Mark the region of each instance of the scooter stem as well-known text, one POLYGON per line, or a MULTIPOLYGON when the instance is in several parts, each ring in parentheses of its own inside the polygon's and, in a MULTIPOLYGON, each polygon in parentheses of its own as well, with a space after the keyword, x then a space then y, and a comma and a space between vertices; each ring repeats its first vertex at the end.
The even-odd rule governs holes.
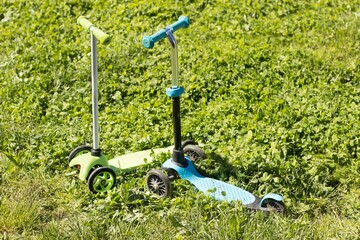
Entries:
MULTIPOLYGON (((180 107, 180 94, 172 97, 173 118, 174 138, 174 147, 172 155, 172 161, 179 166, 186 167, 188 163, 184 157, 184 154, 181 143, 181 128, 180 107)), ((176 90, 174 89, 180 90, 179 85, 178 62, 178 50, 176 41, 174 36, 170 27, 166 27, 165 31, 171 46, 171 52, 172 74, 172 84, 171 89, 176 90)), ((183 92, 183 87, 182 90, 183 92)))
POLYGON ((171 55, 172 73, 172 88, 175 88, 179 86, 179 82, 178 65, 178 49, 176 40, 172 32, 171 28, 167 27, 165 30, 170 44, 171 46, 171 55))
POLYGON ((92 79, 92 104, 93 126, 93 148, 95 151, 99 150, 99 135, 98 114, 98 80, 97 59, 97 40, 91 30, 90 29, 91 41, 91 57, 92 79))

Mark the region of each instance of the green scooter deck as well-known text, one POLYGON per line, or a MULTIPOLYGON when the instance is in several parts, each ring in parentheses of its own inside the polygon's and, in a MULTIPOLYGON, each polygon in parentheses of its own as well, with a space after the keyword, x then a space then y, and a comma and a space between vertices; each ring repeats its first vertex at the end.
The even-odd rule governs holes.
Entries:
MULTIPOLYGON (((106 156, 103 153, 99 156, 94 156, 89 153, 82 154, 76 157, 70 161, 69 166, 71 167, 75 166, 79 166, 79 179, 83 181, 87 179, 89 173, 94 166, 98 166, 109 167, 113 170, 118 174, 123 171, 129 171, 144 164, 152 162, 155 154, 170 152, 173 147, 171 147, 152 149, 131 153, 126 154, 107 160, 106 156)), ((76 174, 76 170, 75 172, 68 174, 71 175, 76 174)))
POLYGON ((173 147, 171 146, 172 147, 153 149, 145 150, 137 152, 125 154, 114 158, 109 160, 109 165, 115 167, 120 170, 130 170, 137 167, 153 161, 155 153, 156 154, 157 154, 165 152, 169 152, 171 151, 173 147))

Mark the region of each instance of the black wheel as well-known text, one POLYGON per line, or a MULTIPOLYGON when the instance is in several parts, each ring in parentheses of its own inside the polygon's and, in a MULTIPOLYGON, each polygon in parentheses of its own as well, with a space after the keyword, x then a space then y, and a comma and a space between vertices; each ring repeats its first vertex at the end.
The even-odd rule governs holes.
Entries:
POLYGON ((192 162, 196 162, 198 161, 206 158, 206 156, 204 152, 201 148, 196 145, 187 145, 183 148, 184 154, 188 156, 192 162))
POLYGON ((166 171, 168 179, 171 181, 172 181, 179 178, 179 176, 177 172, 178 171, 173 170, 175 169, 169 168, 161 168, 161 169, 166 171))
POLYGON ((279 201, 269 198, 264 201, 261 207, 267 208, 270 211, 282 214, 285 214, 286 208, 285 210, 285 206, 283 202, 279 201))
POLYGON ((102 167, 102 165, 97 164, 95 165, 90 169, 87 177, 86 180, 88 180, 93 171, 97 169, 98 168, 102 167))
POLYGON ((188 145, 196 145, 196 142, 190 139, 188 139, 184 141, 181 143, 182 148, 183 148, 188 145))
POLYGON ((88 179, 88 186, 90 191, 94 193, 103 193, 108 191, 114 187, 116 182, 116 175, 114 171, 110 168, 106 167, 100 167, 93 170, 88 179))
POLYGON ((149 191, 158 195, 162 198, 165 198, 171 195, 171 184, 169 179, 161 170, 157 170, 153 169, 148 172, 146 180, 147 188, 148 186, 149 191))
POLYGON ((68 160, 69 162, 79 154, 82 153, 86 153, 91 151, 92 147, 87 145, 83 145, 79 146, 72 150, 69 155, 68 160))

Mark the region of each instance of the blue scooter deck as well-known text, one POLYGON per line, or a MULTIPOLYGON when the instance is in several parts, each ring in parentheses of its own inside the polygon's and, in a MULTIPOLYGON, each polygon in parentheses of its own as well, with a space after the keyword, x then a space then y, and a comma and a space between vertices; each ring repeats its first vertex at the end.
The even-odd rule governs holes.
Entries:
POLYGON ((210 196, 217 200, 221 200, 230 202, 233 201, 241 201, 245 205, 253 204, 257 200, 255 196, 249 192, 243 189, 215 179, 205 177, 198 173, 193 164, 187 157, 185 157, 188 162, 188 166, 184 168, 173 163, 171 159, 167 160, 163 165, 163 168, 168 169, 173 169, 179 174, 180 178, 188 180, 191 183, 196 186, 197 189, 210 196))

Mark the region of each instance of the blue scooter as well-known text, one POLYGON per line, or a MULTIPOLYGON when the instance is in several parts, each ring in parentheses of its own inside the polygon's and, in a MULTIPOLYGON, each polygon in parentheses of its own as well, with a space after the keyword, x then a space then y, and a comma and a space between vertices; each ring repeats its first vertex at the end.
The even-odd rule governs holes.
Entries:
POLYGON ((189 18, 182 16, 176 22, 150 36, 145 36, 142 41, 144 48, 153 48, 155 43, 165 38, 168 38, 171 48, 172 78, 172 86, 166 89, 166 93, 172 100, 174 139, 174 148, 172 152, 172 158, 168 159, 162 166, 161 170, 152 169, 147 173, 146 183, 149 190, 163 198, 165 198, 171 195, 171 185, 170 181, 178 177, 185 179, 197 187, 196 188, 204 193, 209 195, 215 199, 231 202, 234 201, 241 201, 244 206, 251 209, 266 211, 274 211, 280 213, 285 213, 285 207, 282 196, 272 193, 267 194, 261 198, 243 189, 218 180, 206 177, 198 173, 194 166, 193 161, 206 157, 204 153, 198 146, 190 144, 183 148, 181 142, 180 100, 181 93, 184 93, 184 88, 179 84, 178 73, 178 52, 177 43, 173 34, 176 31, 182 28, 188 28, 190 24, 189 18))

